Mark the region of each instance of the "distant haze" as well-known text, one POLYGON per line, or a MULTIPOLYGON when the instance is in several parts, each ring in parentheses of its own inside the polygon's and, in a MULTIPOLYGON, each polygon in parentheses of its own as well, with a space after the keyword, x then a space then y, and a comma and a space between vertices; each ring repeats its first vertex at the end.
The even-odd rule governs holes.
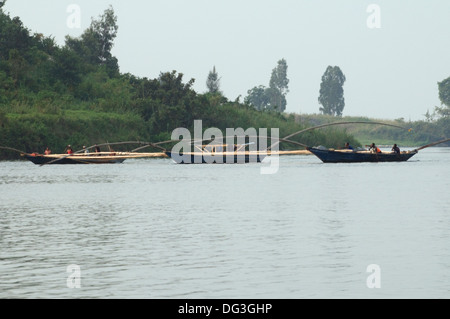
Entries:
POLYGON ((185 83, 191 78, 196 78, 195 90, 200 93, 206 92, 206 76, 215 67, 221 79, 221 90, 228 99, 233 100, 240 96, 242 102, 249 89, 259 85, 268 86, 271 72, 282 57, 287 61, 290 92, 287 96, 287 112, 304 113, 319 113, 318 97, 321 78, 328 65, 339 66, 347 78, 344 88, 345 106, 343 114, 388 119, 420 120, 428 110, 440 105, 437 83, 450 76, 450 0, 415 1, 313 0, 304 1, 294 0, 154 0, 150 1, 138 0, 121 1, 115 0, 41 0, 35 1, 7 0, 4 10, 14 16, 18 16, 31 31, 53 36, 61 46, 66 35, 79 36, 89 25, 92 17, 97 18, 111 4, 118 18, 119 31, 112 54, 118 58, 121 72, 133 74, 140 77, 156 78, 162 72, 175 70, 184 74, 185 83), (66 21, 71 14, 67 9, 73 3, 80 8, 81 28, 70 28, 66 21), (375 16, 372 4, 379 9, 379 16, 375 16))

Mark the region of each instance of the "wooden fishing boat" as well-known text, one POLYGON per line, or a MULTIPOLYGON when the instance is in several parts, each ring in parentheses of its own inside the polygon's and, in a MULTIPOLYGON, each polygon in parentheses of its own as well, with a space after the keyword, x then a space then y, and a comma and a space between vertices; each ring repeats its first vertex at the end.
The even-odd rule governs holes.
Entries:
POLYGON ((261 163, 268 154, 266 152, 265 154, 257 152, 222 152, 218 153, 202 152, 186 152, 174 153, 166 150, 165 154, 173 160, 178 164, 233 164, 256 163, 261 163))
MULTIPOLYGON (((230 164, 253 163, 260 163, 268 156, 301 155, 309 155, 312 153, 307 150, 290 150, 274 151, 267 149, 263 151, 252 150, 252 148, 247 149, 247 146, 254 145, 253 141, 252 143, 242 144, 219 144, 197 145, 193 144, 194 152, 179 152, 165 151, 166 155, 174 160, 178 164, 230 164)), ((304 146, 303 144, 291 141, 288 142, 304 146)))
POLYGON ((170 151, 165 151, 166 155, 178 164, 231 164, 254 163, 260 163, 268 156, 300 155, 310 155, 311 152, 304 150, 276 151, 267 150, 263 151, 254 151, 246 150, 246 146, 253 144, 251 143, 247 144, 239 144, 230 146, 226 144, 220 145, 194 145, 195 152, 179 152, 175 153, 170 151))
POLYGON ((36 165, 53 164, 118 164, 122 163, 127 159, 150 158, 155 158, 168 157, 163 153, 141 153, 119 152, 112 153, 106 152, 99 152, 101 153, 77 154, 54 154, 46 155, 33 153, 31 154, 20 154, 24 157, 36 165))
POLYGON ((307 149, 325 163, 350 163, 373 162, 405 162, 422 150, 426 148, 450 142, 450 138, 447 138, 442 140, 425 145, 413 150, 400 152, 401 153, 387 152, 376 153, 369 151, 357 151, 345 149, 346 150, 338 150, 322 148, 307 147, 307 149))
POLYGON ((50 164, 112 164, 121 163, 125 161, 128 157, 117 155, 104 155, 106 156, 98 155, 89 155, 73 154, 69 156, 66 154, 58 154, 48 155, 36 154, 23 154, 22 156, 33 163, 37 165, 50 164))
POLYGON ((309 147, 308 150, 319 158, 322 162, 327 163, 350 163, 373 162, 405 162, 418 153, 418 150, 404 151, 399 153, 387 152, 376 153, 369 151, 336 150, 330 149, 323 149, 319 148, 309 147))

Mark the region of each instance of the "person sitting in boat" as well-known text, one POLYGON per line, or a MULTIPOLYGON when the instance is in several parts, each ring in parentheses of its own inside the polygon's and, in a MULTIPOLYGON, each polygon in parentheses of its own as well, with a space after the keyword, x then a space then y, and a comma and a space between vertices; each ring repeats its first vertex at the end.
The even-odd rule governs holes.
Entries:
POLYGON ((73 148, 72 150, 71 145, 68 145, 65 150, 66 153, 70 155, 73 154, 73 148))
POLYGON ((88 154, 89 152, 89 150, 85 147, 87 146, 83 146, 83 148, 84 154, 88 154))
POLYGON ((376 143, 372 143, 370 147, 369 146, 369 151, 373 152, 374 153, 381 153, 381 150, 374 144, 376 143))
POLYGON ((392 148, 392 152, 396 154, 400 154, 400 148, 396 145, 398 144, 394 144, 394 146, 392 148))
POLYGON ((345 149, 354 150, 354 148, 347 142, 345 145, 345 149))
POLYGON ((95 145, 95 151, 96 153, 100 153, 101 151, 99 146, 95 145))
POLYGON ((45 155, 50 155, 51 153, 51 149, 50 151, 49 147, 47 147, 44 152, 45 155))

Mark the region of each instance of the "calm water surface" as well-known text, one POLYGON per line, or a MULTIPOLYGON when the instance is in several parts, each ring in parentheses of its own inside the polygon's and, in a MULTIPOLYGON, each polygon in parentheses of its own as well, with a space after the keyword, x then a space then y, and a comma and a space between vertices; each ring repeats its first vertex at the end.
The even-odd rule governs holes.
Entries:
POLYGON ((450 298, 450 148, 434 148, 424 150, 406 163, 350 164, 323 164, 314 156, 280 157, 280 170, 275 175, 260 175, 260 169, 264 164, 224 165, 177 165, 167 159, 129 160, 119 165, 52 165, 40 167, 27 162, 0 162, 0 298, 450 298), (80 288, 70 289, 67 285, 67 266, 77 264, 81 269, 80 288), (366 271, 371 263, 379 266, 381 288, 369 289, 365 281, 372 274, 366 271))

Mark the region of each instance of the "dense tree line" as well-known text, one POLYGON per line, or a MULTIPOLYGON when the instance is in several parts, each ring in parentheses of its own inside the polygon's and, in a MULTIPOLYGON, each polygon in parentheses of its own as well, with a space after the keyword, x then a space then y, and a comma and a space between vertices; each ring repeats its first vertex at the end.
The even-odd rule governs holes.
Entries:
MULTIPOLYGON (((56 152, 62 151, 68 143, 76 148, 86 144, 130 140, 152 141, 169 140, 173 129, 180 127, 192 128, 195 119, 202 119, 204 128, 217 127, 223 130, 229 127, 280 128, 281 137, 304 127, 277 111, 284 110, 288 81, 286 77, 287 64, 282 60, 274 70, 270 86, 278 93, 271 96, 270 105, 279 105, 266 112, 259 112, 249 103, 227 100, 220 90, 220 79, 214 67, 208 79, 208 92, 200 94, 193 89, 194 79, 184 79, 182 73, 175 71, 161 73, 157 79, 143 78, 120 72, 118 60, 111 53, 118 30, 117 18, 111 6, 106 10, 77 38, 67 36, 64 45, 58 46, 53 38, 29 31, 18 17, 11 18, 0 6, 0 145, 14 147, 28 152, 41 151, 48 145, 56 152)), ((319 132, 298 139, 310 144, 327 144, 337 146, 350 137, 344 133, 338 137, 319 132)), ((17 155, 0 150, 0 158, 13 158, 17 155)))

